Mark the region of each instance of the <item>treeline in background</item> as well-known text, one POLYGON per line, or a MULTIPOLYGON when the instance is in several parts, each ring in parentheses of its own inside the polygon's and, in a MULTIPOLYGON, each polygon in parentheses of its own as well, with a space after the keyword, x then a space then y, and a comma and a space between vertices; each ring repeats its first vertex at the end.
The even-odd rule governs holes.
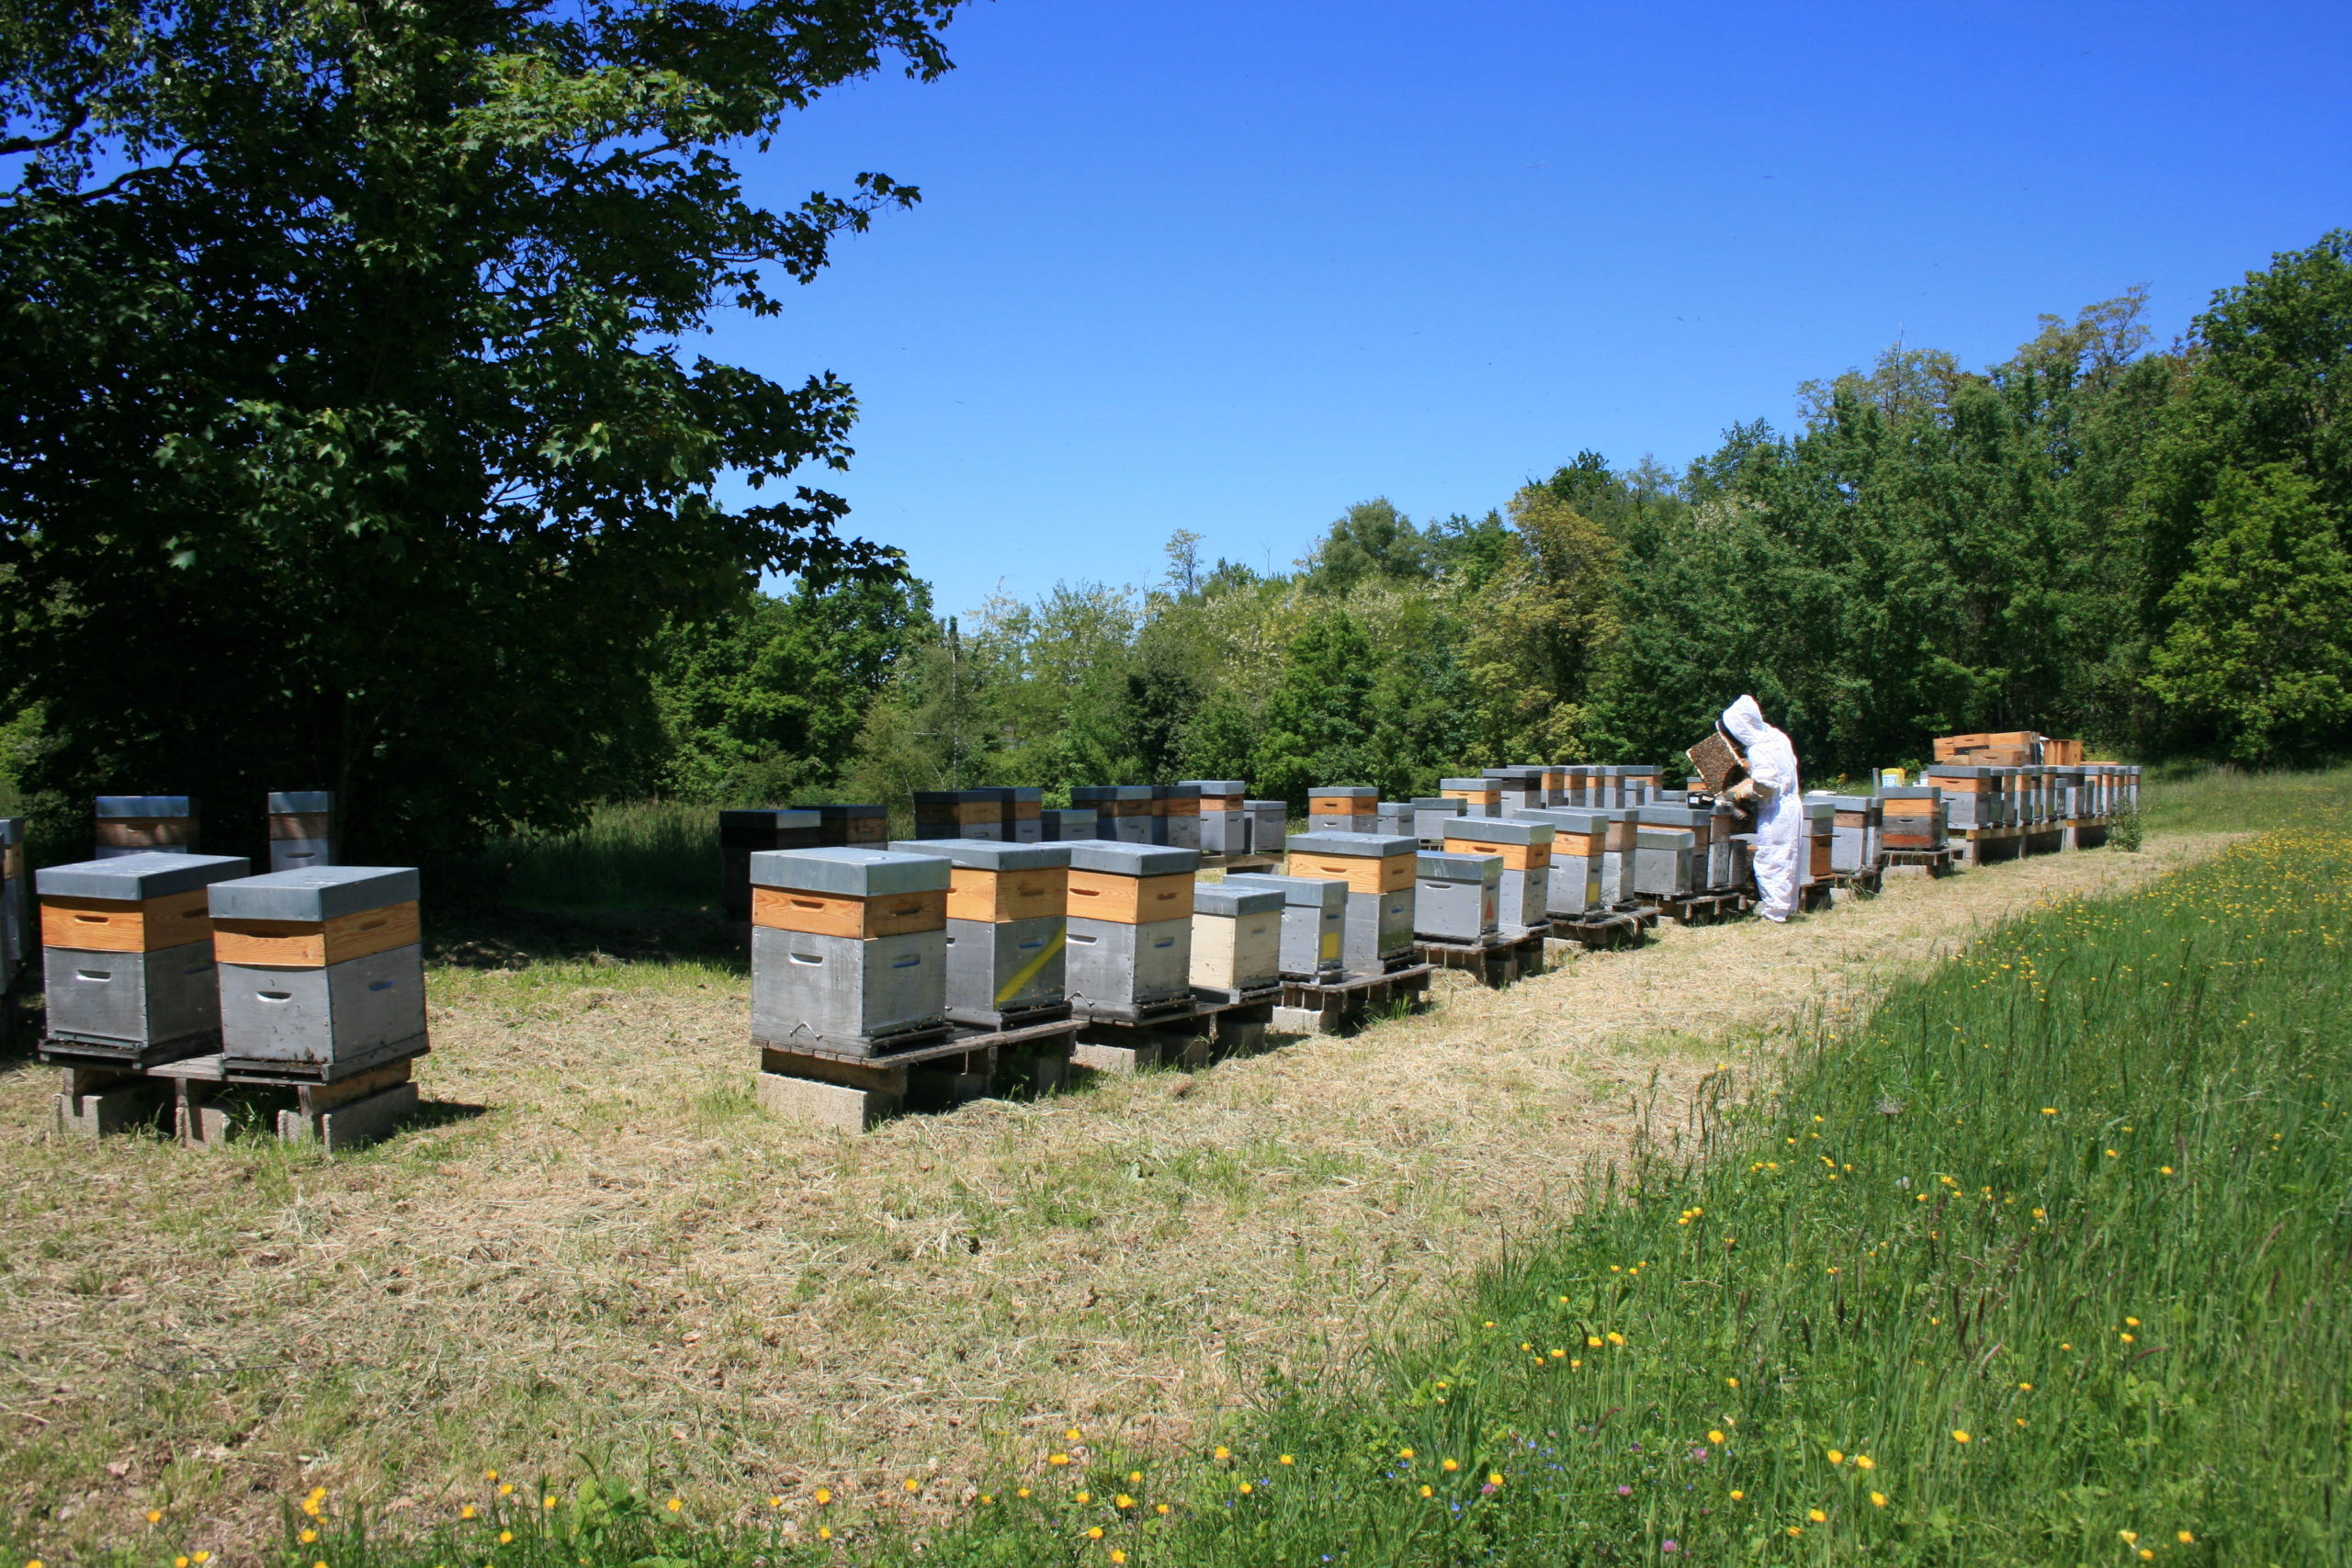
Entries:
POLYGON ((2153 349, 2138 290, 2041 325, 2009 360, 1973 371, 1939 350, 1892 348, 1869 369, 1804 386, 1796 430, 1742 424, 1680 474, 1585 453, 1485 515, 1417 523, 1379 499, 1349 507, 1289 573, 1201 559, 1193 534, 1170 538, 1165 578, 1144 589, 1080 581, 943 618, 920 581, 805 582, 730 616, 664 634, 645 734, 612 786, 626 794, 731 803, 820 794, 902 804, 915 788, 1238 777, 1296 803, 1313 782, 1367 784, 1404 795, 1468 766, 1569 758, 1673 763, 1733 694, 1754 692, 1822 779, 1926 758, 1935 734, 2022 728, 2085 737, 2110 752, 2272 763, 2342 750, 2352 720, 2352 444, 2341 408, 2352 373, 2352 236, 2338 233, 2221 295, 2184 343, 2153 349))
MULTIPOLYGON (((744 589, 715 612, 674 616, 590 688, 597 713, 554 765, 444 823, 408 819, 454 848, 504 831, 572 828, 598 800, 747 805, 831 797, 904 805, 918 788, 1237 778, 1295 803, 1317 781, 1374 784, 1392 795, 1430 792, 1439 775, 1487 764, 1565 759, 1673 763, 1732 695, 1754 692, 1821 781, 1924 758, 1938 733, 2026 728, 2086 737, 2102 754, 2278 763, 2343 751, 2352 722, 2352 445, 2343 406, 2352 381, 2352 233, 2338 231, 2219 294, 2182 342, 2154 345, 2138 290, 2041 324, 2011 358, 1972 371, 1945 352, 1897 346, 1869 367, 1803 387, 1794 430, 1744 423, 1681 473, 1585 452, 1484 515, 1417 522, 1379 499, 1349 507, 1287 573, 1202 559, 1193 533, 1168 541, 1166 576, 1145 588, 1081 581, 947 616, 912 570, 804 574, 778 596, 744 589)), ((15 777, 70 816, 94 788, 152 788, 47 732, 36 705, 0 739, 15 777)), ((453 737, 495 728, 511 694, 495 686, 440 692, 453 737)))

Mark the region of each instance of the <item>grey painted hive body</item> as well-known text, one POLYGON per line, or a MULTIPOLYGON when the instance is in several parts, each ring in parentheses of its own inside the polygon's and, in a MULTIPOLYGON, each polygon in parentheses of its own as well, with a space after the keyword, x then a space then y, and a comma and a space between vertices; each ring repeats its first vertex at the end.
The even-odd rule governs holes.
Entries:
MULTIPOLYGON (((184 1043, 192 1050, 210 1042, 220 1028, 220 1006, 209 923, 199 918, 194 923, 205 935, 188 942, 153 934, 144 951, 109 951, 59 945, 43 949, 48 1033, 54 1039, 107 1052, 149 1056, 184 1043)), ((42 869, 34 874, 40 897, 142 904, 178 899, 246 873, 250 863, 242 857, 196 855, 165 851, 118 855, 42 869)))
POLYGON ((1223 886, 1233 888, 1254 887, 1281 892, 1284 897, 1280 951, 1280 970, 1283 976, 1303 981, 1336 976, 1340 971, 1348 893, 1345 884, 1326 879, 1263 874, 1229 874, 1223 886))
POLYGON ((1426 941, 1472 943, 1498 929, 1502 860, 1498 856, 1455 852, 1422 852, 1417 857, 1415 914, 1416 934, 1426 941))
MULTIPOLYGON (((956 918, 952 909, 945 926, 944 1012, 951 1021, 998 1029, 1022 1015, 1062 1005, 1066 996, 1066 913, 1061 912, 991 919, 956 918)), ((893 852, 933 854, 964 870, 989 873, 1067 872, 1071 851, 1064 844, 952 840, 892 843, 893 852)))
MULTIPOLYGON (((760 1043, 786 1049, 810 1048, 857 1055, 875 1055, 899 1039, 941 1029, 945 1025, 946 933, 944 907, 932 928, 863 938, 758 923, 752 932, 752 1030, 760 1043)), ((932 853, 908 854, 876 848, 831 847, 752 855, 751 874, 755 886, 809 896, 812 900, 861 900, 870 905, 944 893, 952 878, 950 859, 932 853)), ((798 919, 787 897, 778 919, 798 919)))
MULTIPOLYGON (((426 1020, 421 944, 408 944, 318 964, 221 963, 219 969, 222 1054, 232 1062, 305 1072, 415 1053, 426 1044, 426 1020)), ((362 919, 372 912, 418 901, 421 879, 413 867, 325 866, 213 884, 209 907, 214 920, 277 922, 307 927, 362 919)))

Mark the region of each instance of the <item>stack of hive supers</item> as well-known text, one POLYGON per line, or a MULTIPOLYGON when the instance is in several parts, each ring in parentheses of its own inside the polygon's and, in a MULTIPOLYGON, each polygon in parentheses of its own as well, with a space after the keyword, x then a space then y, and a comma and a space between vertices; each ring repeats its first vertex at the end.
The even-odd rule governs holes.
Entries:
POLYGON ((1263 856, 1279 856, 1284 852, 1289 808, 1286 801, 1277 800, 1249 799, 1243 803, 1250 817, 1250 829, 1251 853, 1263 856))
POLYGON ((1236 881, 1194 887, 1189 979, 1195 991, 1209 993, 1212 1000, 1234 1000, 1279 983, 1283 970, 1282 955, 1286 893, 1280 889, 1245 886, 1236 881))
POLYGON ((820 847, 824 841, 825 818, 820 811, 808 808, 771 808, 722 810, 719 814, 720 872, 719 903, 723 918, 737 924, 751 921, 753 902, 750 857, 760 852, 820 847))
POLYGON ((1710 839, 1706 885, 1711 891, 1733 889, 1742 879, 1741 870, 1735 865, 1734 836, 1737 833, 1744 819, 1738 808, 1727 799, 1717 797, 1710 807, 1710 839))
POLYGON ((1309 789, 1309 832, 1374 832, 1378 812, 1378 790, 1370 787, 1327 784, 1317 784, 1309 789))
POLYGON ((1442 852, 1420 852, 1415 858, 1415 936, 1425 942, 1474 944, 1498 931, 1500 885, 1504 865, 1502 857, 1493 853, 1458 852, 1451 849, 1442 852))
POLYGON ((1200 818, 1202 793, 1198 784, 1179 784, 1153 786, 1153 806, 1155 817, 1155 844, 1197 852, 1202 849, 1200 818))
POLYGON ((1523 817, 1491 818, 1464 817, 1447 820, 1442 845, 1449 853, 1499 856, 1502 862, 1499 886, 1501 924, 1518 931, 1548 926, 1550 865, 1557 825, 1542 818, 1523 817))
POLYGON ((195 798, 182 795, 97 796, 95 802, 95 858, 103 859, 154 852, 196 853, 199 845, 201 811, 195 798))
MULTIPOLYGON (((418 871, 405 867, 326 866, 213 883, 207 889, 220 995, 221 1053, 228 1069, 334 1079, 383 1062, 422 1055, 427 1044, 418 871)), ((413 1107, 415 1089, 406 1085, 401 1111, 413 1107)))
MULTIPOLYGON (((795 810, 814 812, 820 820, 817 847, 883 847, 888 840, 888 810, 884 806, 869 804, 803 803, 794 806, 795 810)), ((812 847, 795 845, 778 845, 775 848, 812 847)))
POLYGON ((44 868, 34 876, 40 907, 49 1050, 65 1056, 140 1067, 218 1050, 221 1008, 208 894, 212 884, 247 876, 250 864, 244 858, 150 852, 44 868))
POLYGON ((1499 785, 1498 814, 1508 818, 1521 810, 1543 808, 1546 804, 1544 783, 1545 770, 1539 764, 1485 768, 1482 774, 1499 785))
POLYGON ((300 792, 271 792, 266 796, 271 872, 303 870, 335 864, 337 831, 332 791, 304 791, 300 792))
POLYGON ((1012 790, 995 786, 962 789, 914 791, 914 837, 919 840, 971 839, 990 841, 1012 841, 1012 790))
POLYGON ((2001 826, 2002 796, 1999 771, 1990 766, 1962 763, 1936 763, 1922 772, 1922 784, 1941 790, 1948 827, 1956 830, 1983 830, 2001 826))
POLYGON ((872 848, 827 847, 752 854, 752 1027, 756 1042, 766 1048, 845 1057, 872 1057, 899 1043, 945 1032, 945 949, 950 861, 933 853, 910 854, 872 848))
POLYGON ((1335 832, 1310 832, 1291 838, 1286 868, 1290 875, 1317 877, 1346 883, 1350 892, 1342 943, 1342 967, 1351 975, 1381 975, 1392 962, 1410 957, 1414 940, 1417 840, 1410 837, 1335 832))
POLYGON ((1204 854, 1236 856, 1250 852, 1250 817, 1245 802, 1246 783, 1237 780, 1197 780, 1182 782, 1198 792, 1199 849, 1204 854))
POLYGON ((999 1031, 1066 1014, 1066 921, 1071 848, 1061 843, 1008 844, 978 839, 896 841, 892 852, 939 856, 951 867, 945 909, 943 1008, 950 1021, 999 1031))
POLYGON ((1905 786, 1883 785, 1879 793, 1883 820, 1883 843, 1887 851, 1934 851, 1946 847, 1948 801, 1940 786, 1905 786))
POLYGON ((1548 808, 1532 819, 1548 822, 1555 829, 1545 897, 1545 916, 1555 919, 1578 919, 1602 908, 1601 872, 1608 826, 1606 816, 1583 807, 1548 808))
POLYGON ((1074 807, 1068 808, 1046 808, 1041 813, 1041 842, 1061 842, 1094 839, 1099 836, 1097 813, 1090 807, 1074 807))
POLYGON ((1417 836, 1412 804, 1408 801, 1383 801, 1376 802, 1373 822, 1366 830, 1390 835, 1405 834, 1417 836))
POLYGON ((1801 864, 1801 880, 1807 884, 1827 882, 1835 874, 1834 854, 1836 807, 1829 799, 1808 797, 1802 802, 1806 820, 1807 852, 1801 864))
POLYGON ((1619 781, 1621 804, 1633 807, 1649 804, 1658 786, 1658 773, 1655 764, 1630 764, 1611 770, 1619 781))
POLYGON ((1631 807, 1636 829, 1634 891, 1639 897, 1666 898, 1687 897, 1706 886, 1707 863, 1704 852, 1712 845, 1713 811, 1662 804, 1647 804, 1631 807))
POLYGON ((1104 840, 1143 845, 1153 844, 1157 836, 1154 819, 1155 793, 1151 785, 1080 785, 1070 789, 1072 806, 1095 811, 1097 837, 1104 840))
POLYGON ((1500 816, 1501 789, 1499 781, 1484 777, 1456 777, 1440 779, 1441 795, 1444 798, 1460 802, 1464 816, 1495 818, 1500 816))
POLYGON ((1185 849, 1096 840, 1070 845, 1068 987, 1071 1006, 1082 1016, 1114 1021, 1134 1021, 1149 1010, 1191 997, 1191 940, 1199 852, 1185 849))
POLYGON ((1463 800, 1441 796, 1417 796, 1410 802, 1411 811, 1409 826, 1404 829, 1428 847, 1442 846, 1446 829, 1453 819, 1464 815, 1463 800))
POLYGON ((1247 874, 1227 876, 1223 886, 1280 892, 1284 897, 1280 951, 1280 971, 1284 979, 1305 982, 1327 982, 1341 975, 1349 887, 1344 881, 1315 877, 1247 874))
POLYGON ((1559 808, 1570 806, 1569 790, 1570 764, 1557 762, 1545 765, 1544 780, 1544 806, 1548 808, 1559 808))

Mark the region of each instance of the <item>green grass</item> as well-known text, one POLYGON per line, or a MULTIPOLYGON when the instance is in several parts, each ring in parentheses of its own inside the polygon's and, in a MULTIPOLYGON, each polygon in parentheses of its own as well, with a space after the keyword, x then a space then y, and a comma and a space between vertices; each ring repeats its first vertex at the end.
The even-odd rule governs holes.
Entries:
MULTIPOLYGON (((2352 1032, 2343 1026, 2352 923, 2352 834, 2302 829, 2263 837, 2123 900, 2062 905, 2002 929, 1886 1000, 1859 1030, 1810 1040, 1777 1089, 1715 1119, 1695 1151, 1649 1153, 1582 1218, 1483 1280, 1454 1318, 1422 1324, 1360 1375, 1270 1387, 1224 1434, 1231 1454, 1131 1454, 1032 1436, 999 1486, 941 1517, 899 1495, 783 1502, 794 1536, 597 1494, 510 1509, 517 1541, 494 1551, 483 1520, 413 1547, 288 1547, 288 1561, 571 1568, 578 1562, 876 1561, 1019 1564, 1155 1563, 1749 1562, 2063 1563, 2142 1561, 2333 1565, 2352 1558, 2352 1032)), ((2341 785, 2308 804, 2340 811, 2341 785)))
POLYGON ((524 909, 571 911, 659 908, 716 908, 719 870, 717 808, 706 805, 642 802, 599 805, 587 826, 571 834, 521 834, 491 845, 490 858, 504 870, 504 897, 524 909))
POLYGON ((2340 820, 2346 805, 2345 770, 2251 773, 2232 766, 2177 764, 2149 770, 2143 789, 2143 821, 2147 830, 2186 832, 2283 829, 2332 825, 2340 820))

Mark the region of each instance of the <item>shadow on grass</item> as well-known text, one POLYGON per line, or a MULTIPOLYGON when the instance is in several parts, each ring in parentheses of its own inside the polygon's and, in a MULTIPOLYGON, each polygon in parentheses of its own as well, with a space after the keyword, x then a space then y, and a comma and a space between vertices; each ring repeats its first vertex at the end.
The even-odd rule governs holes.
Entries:
POLYGON ((548 964, 596 966, 686 962, 709 964, 739 975, 750 972, 746 941, 712 910, 661 908, 559 912, 511 908, 455 909, 431 919, 426 937, 426 960, 435 965, 480 970, 516 970, 548 964))

